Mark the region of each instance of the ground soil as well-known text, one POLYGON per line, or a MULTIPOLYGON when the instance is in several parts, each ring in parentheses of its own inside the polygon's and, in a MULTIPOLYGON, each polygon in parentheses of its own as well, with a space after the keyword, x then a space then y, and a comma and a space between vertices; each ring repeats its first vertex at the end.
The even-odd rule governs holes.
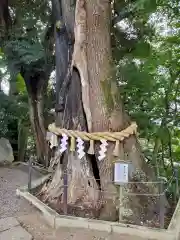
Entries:
MULTIPOLYGON (((0 170, 0 218, 4 218, 14 216, 14 217, 24 215, 36 210, 33 207, 24 200, 16 197, 16 189, 20 187, 21 186, 27 185, 28 181, 28 176, 27 167, 6 168, 1 167, 0 170)), ((33 171, 33 180, 41 175, 37 173, 37 172, 33 171)))
MULTIPOLYGON (((1 167, 0 170, 0 218, 3 218, 12 216, 17 218, 20 222, 23 227, 32 235, 34 240, 85 240, 83 239, 90 240, 145 240, 138 237, 131 237, 127 235, 109 234, 106 232, 95 231, 82 229, 72 228, 62 228, 55 230, 48 226, 43 219, 40 213, 32 206, 28 202, 23 199, 16 197, 16 189, 22 186, 27 185, 28 179, 28 167, 23 167, 7 168, 1 167)), ((33 179, 40 177, 40 174, 33 170, 33 179)))
POLYGON ((18 219, 29 233, 33 235, 36 240, 145 240, 145 239, 137 237, 130 237, 126 235, 112 234, 105 232, 89 230, 85 229, 71 228, 72 227, 66 228, 59 228, 58 230, 54 230, 47 225, 44 221, 41 214, 38 213, 34 214, 28 215, 29 216, 26 215, 18 218, 18 219))

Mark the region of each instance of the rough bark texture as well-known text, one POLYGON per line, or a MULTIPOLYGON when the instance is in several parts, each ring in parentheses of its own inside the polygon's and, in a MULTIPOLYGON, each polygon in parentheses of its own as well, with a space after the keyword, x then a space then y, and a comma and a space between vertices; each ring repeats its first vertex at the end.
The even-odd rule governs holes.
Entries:
POLYGON ((46 138, 45 131, 44 127, 42 127, 42 120, 40 120, 39 115, 40 115, 38 105, 35 99, 30 98, 29 100, 30 112, 30 116, 31 126, 32 126, 35 139, 36 144, 37 156, 39 161, 43 164, 47 165, 47 159, 46 161, 47 155, 47 145, 45 141, 46 138))
MULTIPOLYGON (((63 102, 64 110, 62 113, 57 108, 57 119, 56 124, 70 129, 76 129, 90 131, 100 131, 109 130, 110 121, 108 111, 105 104, 105 100, 101 83, 109 80, 111 68, 110 62, 111 58, 110 33, 110 5, 108 2, 92 1, 92 5, 87 1, 78 0, 76 2, 74 32, 74 36, 72 32, 66 32, 61 30, 59 33, 55 32, 56 40, 56 50, 58 49, 56 60, 56 66, 62 66, 60 76, 57 68, 57 84, 58 104, 62 104, 63 86, 64 81, 67 81, 68 64, 71 62, 70 68, 72 72, 71 81, 67 95, 63 102), (73 54, 69 54, 69 62, 67 61, 68 57, 66 42, 63 40, 68 36, 75 37, 74 49, 73 54)), ((103 206, 99 200, 103 197, 112 211, 106 209, 103 218, 110 219, 116 219, 116 206, 113 200, 115 196, 108 197, 108 194, 101 194, 99 187, 93 173, 92 165, 96 164, 96 158, 92 164, 88 155, 80 161, 76 155, 69 154, 68 160, 64 159, 59 163, 52 181, 43 189, 45 195, 44 199, 54 202, 62 201, 62 188, 63 182, 62 173, 65 168, 68 174, 68 203, 98 209, 103 206)), ((113 184, 109 184, 112 180, 112 160, 110 156, 112 151, 112 147, 108 154, 109 158, 99 165, 101 181, 101 188, 103 191, 110 191, 116 194, 117 191, 113 184)), ((72 31, 72 19, 65 14, 67 9, 75 10, 71 7, 68 2, 61 1, 64 16, 56 16, 56 19, 64 19, 69 31, 72 31)))
MULTIPOLYGON (((119 131, 129 126, 130 120, 124 110, 121 100, 117 98, 117 89, 115 81, 113 78, 113 69, 111 49, 111 34, 110 30, 111 22, 111 8, 110 1, 106 0, 77 0, 75 11, 75 23, 73 18, 74 12, 74 6, 72 6, 70 0, 53 0, 53 3, 61 8, 61 12, 56 12, 56 20, 61 20, 64 30, 55 31, 56 45, 57 95, 56 124, 64 128, 90 131, 119 131), (71 40, 71 45, 75 38, 74 47, 70 46, 68 48, 68 43, 65 39, 71 40), (74 25, 74 35, 72 31, 74 25)), ((68 153, 59 160, 59 156, 56 150, 56 155, 52 162, 52 166, 55 165, 55 173, 51 181, 47 183, 41 191, 44 200, 48 200, 50 204, 56 205, 56 209, 58 209, 58 203, 63 201, 63 183, 68 184, 68 192, 67 201, 69 205, 79 206, 86 208, 96 209, 99 218, 107 220, 117 220, 117 209, 119 208, 118 195, 118 190, 113 183, 113 160, 112 151, 114 146, 109 144, 108 152, 106 159, 99 161, 97 159, 99 145, 97 142, 95 156, 86 155, 83 159, 79 160, 76 154, 68 153), (64 170, 68 176, 67 182, 63 180, 63 174, 64 170), (98 174, 100 177, 100 182, 96 180, 98 174), (94 173, 97 166, 98 170, 94 173)), ((140 180, 147 180, 146 176, 149 172, 141 152, 136 136, 132 136, 120 145, 120 158, 133 161, 133 179, 140 180), (135 170, 140 169, 140 172, 135 170)), ((139 206, 138 196, 133 204, 126 201, 130 210, 139 206)))
POLYGON ((22 162, 25 161, 25 155, 27 147, 28 133, 28 128, 19 121, 18 126, 18 161, 22 162))
MULTIPOLYGON (((56 57, 56 70, 57 94, 56 117, 56 125, 71 129, 76 129, 88 131, 86 119, 83 106, 80 73, 78 68, 73 64, 74 60, 73 54, 74 34, 74 14, 75 6, 73 6, 70 0, 64 0, 60 2, 55 0, 53 2, 53 7, 56 21, 61 20, 61 29, 55 29, 56 57), (55 11, 55 6, 62 8, 62 11, 55 11)), ((55 172, 52 181, 45 185, 42 191, 44 195, 43 199, 50 202, 52 204, 57 204, 63 200, 63 180, 64 172, 66 172, 68 176, 68 204, 72 205, 73 204, 81 206, 85 205, 86 207, 91 208, 96 206, 99 196, 98 186, 94 177, 90 160, 88 156, 80 160, 76 156, 71 153, 65 156, 61 156, 61 160, 59 160, 57 151, 53 160, 53 164, 57 164, 55 172), (58 161, 54 160, 58 158, 58 161)))
POLYGON ((1 0, 0 3, 0 37, 4 37, 5 33, 4 29, 8 30, 8 29, 11 24, 11 19, 8 7, 8 0, 1 0))
POLYGON ((43 118, 44 112, 44 94, 45 94, 47 90, 47 86, 48 80, 47 82, 46 76, 44 72, 35 74, 36 75, 32 76, 32 73, 25 72, 24 77, 28 94, 29 100, 29 107, 30 119, 32 128, 34 135, 36 146, 38 160, 43 164, 47 166, 48 164, 48 146, 46 140, 46 131, 44 125, 44 116, 43 118))

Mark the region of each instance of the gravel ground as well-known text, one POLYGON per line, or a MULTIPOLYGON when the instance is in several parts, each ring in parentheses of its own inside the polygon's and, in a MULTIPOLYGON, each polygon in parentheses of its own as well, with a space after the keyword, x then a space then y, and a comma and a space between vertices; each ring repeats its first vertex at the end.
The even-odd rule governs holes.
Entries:
MULTIPOLYGON (((16 217, 23 227, 32 235, 34 240, 85 240, 83 239, 90 240, 145 240, 145 239, 133 237, 130 237, 126 235, 109 234, 106 232, 95 231, 83 229, 70 228, 62 228, 55 230, 48 226, 45 222, 41 214, 32 206, 26 201, 21 198, 16 198, 16 189, 22 186, 27 185, 28 179, 28 167, 22 167, 8 168, 0 168, 0 218, 12 217, 16 217)), ((41 176, 34 170, 32 180, 41 176)))
POLYGON ((24 216, 18 218, 19 221, 26 230, 33 236, 35 240, 145 240, 145 239, 138 237, 130 237, 126 235, 122 234, 111 234, 106 232, 98 231, 83 229, 73 228, 69 227, 65 228, 64 227, 60 228, 57 230, 55 230, 49 227, 44 221, 42 216, 38 213, 35 213, 37 214, 33 214, 24 216))
MULTIPOLYGON (((21 186, 27 185, 28 181, 28 178, 27 167, 23 166, 19 167, 13 168, 4 168, 0 167, 0 218, 4 218, 14 216, 12 217, 23 215, 30 213, 35 210, 28 202, 20 198, 16 197, 16 189, 20 187, 21 186)), ((33 172, 33 179, 39 177, 39 173, 38 175, 34 170, 33 172)))

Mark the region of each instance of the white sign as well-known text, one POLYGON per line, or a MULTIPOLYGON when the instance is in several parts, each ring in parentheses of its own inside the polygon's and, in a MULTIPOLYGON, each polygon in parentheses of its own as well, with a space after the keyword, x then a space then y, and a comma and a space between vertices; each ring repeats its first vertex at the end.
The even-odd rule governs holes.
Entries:
POLYGON ((116 162, 114 166, 114 181, 116 184, 127 183, 128 183, 128 164, 119 162, 116 162))

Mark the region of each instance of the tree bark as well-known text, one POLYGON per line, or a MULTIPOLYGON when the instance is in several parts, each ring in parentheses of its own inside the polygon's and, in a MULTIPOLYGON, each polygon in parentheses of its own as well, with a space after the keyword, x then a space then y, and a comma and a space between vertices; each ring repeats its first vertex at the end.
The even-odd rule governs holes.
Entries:
MULTIPOLYGON (((73 57, 72 55, 73 51, 74 31, 73 27, 75 23, 71 22, 74 20, 74 6, 72 5, 70 0, 64 0, 59 3, 57 0, 53 0, 53 6, 57 6, 61 7, 63 11, 55 11, 55 20, 57 21, 61 20, 62 29, 55 29, 56 57, 56 87, 57 93, 56 116, 56 125, 71 129, 88 130, 86 119, 84 112, 81 94, 81 83, 78 69, 72 65, 73 57), (66 29, 64 29, 64 25, 66 25, 66 29)), ((89 208, 94 208, 97 203, 99 196, 98 190, 99 188, 94 177, 90 159, 87 155, 83 160, 79 160, 76 155, 69 153, 69 155, 65 157, 61 157, 61 161, 57 163, 56 171, 51 182, 44 186, 43 193, 44 194, 43 199, 50 202, 52 204, 57 204, 63 200, 63 171, 67 172, 68 178, 68 204, 72 205, 73 204, 80 206, 85 206, 89 208)))
POLYGON ((41 115, 41 113, 39 113, 39 106, 38 108, 39 103, 37 103, 37 100, 35 100, 30 97, 29 101, 30 111, 30 118, 31 124, 33 131, 35 139, 37 154, 38 161, 44 165, 47 165, 47 145, 45 139, 46 139, 45 130, 43 126, 42 125, 42 118, 40 121, 39 115, 41 115))
POLYGON ((28 130, 27 126, 26 126, 21 122, 23 121, 19 121, 18 124, 18 161, 23 162, 25 161, 25 155, 27 147, 28 134, 28 130))
POLYGON ((5 35, 5 31, 3 30, 8 30, 9 26, 10 28, 11 22, 11 17, 9 11, 9 9, 8 0, 1 0, 0 3, 0 29, 1 27, 0 33, 0 37, 4 37, 5 35))
POLYGON ((48 80, 45 73, 44 72, 40 73, 37 73, 33 76, 31 76, 31 73, 25 72, 24 77, 28 94, 29 102, 29 108, 30 120, 35 140, 37 153, 37 157, 39 162, 46 166, 48 166, 48 146, 46 140, 46 132, 44 122, 44 97, 47 90, 48 80))
MULTIPOLYGON (((66 52, 57 52, 59 61, 56 62, 57 74, 64 56, 66 56, 66 71, 61 72, 61 84, 57 83, 58 99, 63 100, 64 105, 57 109, 56 123, 63 128, 82 130, 91 132, 100 131, 119 131, 126 128, 130 123, 130 119, 124 111, 122 102, 118 96, 111 50, 111 6, 110 1, 104 0, 77 0, 76 3, 74 29, 74 35, 72 32, 72 18, 70 16, 74 10, 70 5, 70 1, 62 0, 61 5, 63 15, 55 19, 61 19, 67 27, 68 36, 71 35, 72 39, 75 39, 73 52, 68 56, 67 46, 63 48, 66 52), (67 79, 69 64, 71 75, 69 84, 63 84, 67 79), (67 94, 63 93, 66 89, 67 94)), ((99 145, 97 142, 95 156, 91 157, 87 154, 83 159, 79 160, 77 156, 69 152, 66 158, 61 155, 61 162, 53 161, 57 165, 55 174, 50 182, 45 185, 42 191, 43 199, 47 200, 57 206, 63 199, 63 193, 62 189, 63 183, 63 170, 67 171, 68 175, 68 204, 81 207, 95 209, 101 219, 110 220, 117 220, 117 210, 119 207, 118 196, 119 198, 118 190, 113 183, 113 162, 114 158, 112 155, 113 145, 109 144, 107 156, 104 160, 100 161, 97 160, 99 145), (100 175, 100 182, 97 181, 97 175, 100 175), (94 170, 97 166, 98 170, 95 175, 94 170)), ((133 162, 133 166, 134 172, 133 177, 138 181, 147 180, 147 176, 153 177, 146 164, 135 135, 121 143, 119 148, 121 160, 127 158, 133 162), (135 170, 140 169, 141 174, 135 170)), ((137 199, 130 208, 136 208, 140 202, 137 199)), ((60 34, 61 39, 65 39, 60 34)), ((57 79, 60 79, 58 74, 57 79)), ((56 45, 58 43, 56 38, 56 45)))

